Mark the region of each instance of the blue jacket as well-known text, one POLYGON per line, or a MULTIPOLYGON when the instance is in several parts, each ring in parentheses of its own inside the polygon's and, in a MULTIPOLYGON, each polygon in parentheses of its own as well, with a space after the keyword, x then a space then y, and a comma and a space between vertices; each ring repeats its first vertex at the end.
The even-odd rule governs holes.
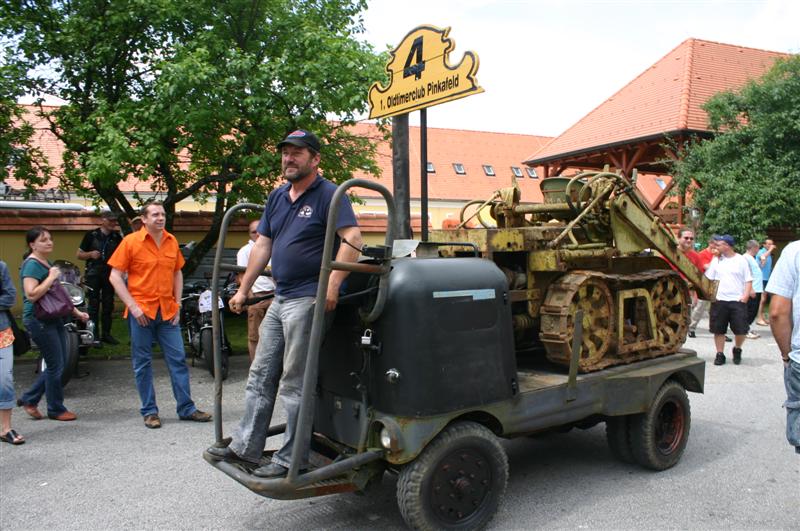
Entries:
POLYGON ((10 324, 7 313, 2 310, 8 310, 15 305, 17 293, 9 274, 7 265, 2 261, 0 261, 0 331, 9 328, 10 324))

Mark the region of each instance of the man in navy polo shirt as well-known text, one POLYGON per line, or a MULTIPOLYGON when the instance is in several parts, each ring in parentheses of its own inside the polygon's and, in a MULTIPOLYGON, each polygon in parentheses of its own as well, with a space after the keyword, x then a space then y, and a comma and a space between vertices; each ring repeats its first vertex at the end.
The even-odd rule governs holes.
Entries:
MULTIPOLYGON (((314 134, 304 130, 298 130, 289 134, 277 147, 281 150, 283 176, 288 182, 270 194, 258 228, 258 237, 253 247, 238 292, 229 302, 231 310, 240 313, 246 296, 258 275, 272 258, 272 272, 276 285, 275 298, 259 328, 260 336, 246 385, 244 414, 228 448, 209 447, 208 453, 218 459, 254 465, 258 464, 264 448, 277 394, 279 389, 287 412, 287 424, 282 448, 273 454, 271 463, 255 469, 252 474, 264 478, 285 476, 291 463, 291 451, 299 414, 303 377, 313 317, 313 310, 321 264, 328 213, 336 185, 321 177, 317 172, 320 161, 320 142, 314 134)), ((344 197, 336 224, 338 238, 334 251, 335 261, 356 262, 363 242, 350 202, 344 197)), ((337 305, 340 288, 348 272, 335 270, 331 274, 325 302, 327 312, 333 311, 337 305)), ((301 456, 300 471, 308 467, 308 447, 301 456)))

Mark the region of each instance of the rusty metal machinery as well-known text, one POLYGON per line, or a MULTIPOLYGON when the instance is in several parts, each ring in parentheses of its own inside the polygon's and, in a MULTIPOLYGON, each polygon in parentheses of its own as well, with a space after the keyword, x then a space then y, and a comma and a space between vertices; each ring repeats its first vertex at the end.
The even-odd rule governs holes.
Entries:
POLYGON ((690 285, 700 298, 713 300, 715 288, 679 250, 673 233, 642 201, 632 183, 622 174, 603 171, 580 173, 572 177, 547 178, 541 182, 545 203, 523 204, 517 186, 499 190, 490 199, 471 201, 462 211, 460 228, 431 232, 431 244, 420 251, 452 256, 471 255, 476 247, 482 257, 494 261, 508 279, 511 298, 516 350, 521 354, 543 352, 551 363, 569 366, 576 312, 583 309, 582 344, 579 371, 586 372, 676 352, 685 341, 689 323, 690 285), (484 228, 464 228, 471 222, 484 228), (474 247, 459 247, 457 243, 468 243, 474 247), (449 245, 436 247, 436 242, 449 245))

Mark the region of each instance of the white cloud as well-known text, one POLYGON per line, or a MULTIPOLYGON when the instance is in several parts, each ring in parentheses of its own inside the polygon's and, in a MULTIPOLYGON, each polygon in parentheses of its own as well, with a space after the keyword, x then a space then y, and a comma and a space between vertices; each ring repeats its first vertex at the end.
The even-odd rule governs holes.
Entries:
MULTIPOLYGON (((692 37, 777 51, 800 52, 800 32, 796 30, 800 15, 800 2, 789 0, 751 1, 584 1, 442 0, 371 0, 365 18, 366 38, 381 50, 387 43, 395 47, 409 31, 422 23, 451 28, 450 37, 457 42, 450 61, 458 61, 467 49, 476 52, 480 59, 479 81, 486 93, 430 108, 427 113, 429 126, 549 135, 559 134, 687 38, 692 37)), ((412 124, 418 119, 418 113, 411 113, 412 124)))

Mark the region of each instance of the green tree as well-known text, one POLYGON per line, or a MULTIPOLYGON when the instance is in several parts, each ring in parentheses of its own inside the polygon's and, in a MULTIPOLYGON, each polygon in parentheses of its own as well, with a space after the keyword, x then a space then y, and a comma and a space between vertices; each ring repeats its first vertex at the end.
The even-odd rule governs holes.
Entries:
POLYGON ((28 77, 32 92, 59 96, 69 103, 50 115, 54 130, 67 146, 63 179, 72 188, 97 197, 115 210, 133 214, 134 207, 116 186, 121 179, 132 177, 152 183, 165 203, 170 228, 176 203, 188 197, 216 200, 213 227, 195 248, 186 266, 189 272, 215 242, 224 210, 243 199, 260 203, 280 178, 280 160, 273 147, 290 130, 301 127, 317 131, 324 144, 323 167, 326 177, 339 182, 361 168, 377 173, 374 141, 352 134, 349 127, 365 109, 368 84, 381 76, 381 58, 356 37, 363 30, 359 17, 365 6, 364 0, 113 0, 74 0, 68 3, 40 0, 13 0, 4 18, 13 22, 6 33, 19 41, 17 58, 31 71, 49 65, 41 77, 28 77))
POLYGON ((18 98, 24 95, 24 89, 16 82, 22 75, 18 66, 3 62, 0 66, 0 181, 4 181, 13 172, 15 178, 27 183, 27 193, 32 193, 34 186, 44 184, 49 178, 50 170, 41 151, 31 143, 34 132, 32 125, 26 120, 23 107, 17 103, 18 98))
POLYGON ((704 233, 730 233, 741 242, 751 238, 762 240, 770 227, 800 227, 800 56, 778 60, 762 78, 750 82, 738 91, 718 93, 704 105, 714 137, 709 140, 695 142, 687 147, 683 160, 676 165, 676 176, 683 191, 691 187, 694 205, 704 213, 703 228, 704 233))

